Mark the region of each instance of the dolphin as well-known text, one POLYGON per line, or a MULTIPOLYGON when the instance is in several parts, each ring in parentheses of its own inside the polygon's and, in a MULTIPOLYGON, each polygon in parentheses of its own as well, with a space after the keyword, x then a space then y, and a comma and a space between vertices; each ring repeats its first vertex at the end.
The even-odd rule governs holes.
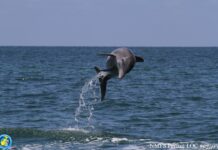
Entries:
POLYGON ((134 55, 134 54, 130 49, 126 48, 119 48, 114 50, 110 53, 106 53, 102 54, 99 55, 107 56, 106 67, 106 69, 100 69, 100 68, 96 66, 94 67, 96 71, 100 84, 101 96, 101 100, 105 100, 104 99, 106 93, 107 81, 112 78, 117 77, 119 78, 117 79, 123 79, 126 74, 131 71, 134 66, 136 62, 144 62, 144 60, 142 57, 134 55))

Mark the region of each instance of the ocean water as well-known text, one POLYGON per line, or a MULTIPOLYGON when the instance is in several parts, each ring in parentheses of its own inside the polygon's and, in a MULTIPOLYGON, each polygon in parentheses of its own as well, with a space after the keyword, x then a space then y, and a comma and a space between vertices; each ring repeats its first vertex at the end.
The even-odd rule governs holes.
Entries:
POLYGON ((105 149, 110 150, 119 149, 128 150, 173 149, 218 149, 218 48, 179 48, 143 47, 131 48, 136 54, 144 57, 145 61, 142 63, 137 63, 131 72, 125 76, 124 80, 113 79, 109 80, 106 98, 102 103, 99 99, 99 84, 93 66, 105 67, 106 58, 96 54, 100 53, 113 51, 114 47, 0 47, 0 134, 7 134, 11 136, 13 140, 13 146, 20 150, 58 150, 83 149, 96 150, 105 149))

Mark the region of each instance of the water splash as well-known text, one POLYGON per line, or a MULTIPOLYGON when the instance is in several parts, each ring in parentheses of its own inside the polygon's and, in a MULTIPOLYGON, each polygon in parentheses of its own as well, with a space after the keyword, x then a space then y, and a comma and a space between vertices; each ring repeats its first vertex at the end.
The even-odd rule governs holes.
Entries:
POLYGON ((99 96, 97 96, 97 92, 99 88, 98 83, 98 75, 97 75, 93 77, 87 82, 86 82, 82 88, 81 93, 80 91, 79 105, 76 110, 75 112, 75 116, 76 128, 82 127, 94 128, 94 126, 92 126, 92 119, 93 115, 94 107, 93 105, 99 101, 99 96))

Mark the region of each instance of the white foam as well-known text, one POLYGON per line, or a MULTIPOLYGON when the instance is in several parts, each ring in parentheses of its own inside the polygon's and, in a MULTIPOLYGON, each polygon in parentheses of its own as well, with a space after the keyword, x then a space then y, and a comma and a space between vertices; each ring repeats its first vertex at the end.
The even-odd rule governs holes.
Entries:
POLYGON ((74 131, 78 132, 89 133, 89 131, 84 129, 79 128, 75 128, 69 127, 68 128, 64 128, 60 130, 69 131, 74 131))
POLYGON ((124 141, 128 141, 128 139, 126 138, 119 138, 113 137, 111 140, 111 142, 116 143, 124 141))
POLYGON ((91 141, 87 138, 84 140, 87 142, 91 141))
POLYGON ((20 149, 23 150, 42 150, 43 149, 43 145, 37 144, 28 144, 24 146, 20 149))

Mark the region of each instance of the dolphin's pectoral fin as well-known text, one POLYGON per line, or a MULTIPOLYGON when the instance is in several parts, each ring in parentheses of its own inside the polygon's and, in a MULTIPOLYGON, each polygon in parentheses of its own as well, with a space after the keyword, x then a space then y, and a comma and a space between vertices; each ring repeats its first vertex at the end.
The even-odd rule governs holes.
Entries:
POLYGON ((94 68, 97 74, 98 73, 101 71, 99 67, 95 66, 94 68))
POLYGON ((101 95, 101 101, 103 101, 106 93, 107 81, 107 79, 105 78, 99 78, 100 83, 101 95))
POLYGON ((105 56, 109 56, 116 57, 114 54, 108 53, 100 53, 97 55, 105 56))
POLYGON ((139 56, 135 56, 136 60, 136 62, 144 62, 144 59, 143 58, 139 56))

